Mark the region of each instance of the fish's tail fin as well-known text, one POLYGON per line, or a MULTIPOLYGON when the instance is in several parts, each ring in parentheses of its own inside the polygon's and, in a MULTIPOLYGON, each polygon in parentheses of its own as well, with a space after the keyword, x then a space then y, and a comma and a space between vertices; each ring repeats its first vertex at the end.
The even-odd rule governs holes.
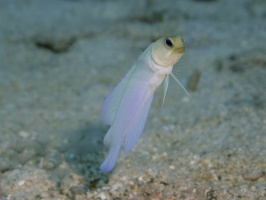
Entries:
POLYGON ((105 160, 100 167, 101 171, 105 172, 106 173, 110 172, 111 171, 112 171, 115 166, 120 152, 121 146, 122 145, 111 145, 110 150, 109 148, 109 152, 105 160))

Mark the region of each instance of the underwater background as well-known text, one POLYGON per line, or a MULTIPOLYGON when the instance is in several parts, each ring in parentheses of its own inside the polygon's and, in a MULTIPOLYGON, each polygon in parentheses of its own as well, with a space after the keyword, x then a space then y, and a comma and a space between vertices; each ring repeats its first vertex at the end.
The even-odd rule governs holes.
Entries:
POLYGON ((261 200, 266 199, 266 30, 266 0, 146 0, 140 1, 126 0, 0 0, 0 200, 17 199, 21 200, 32 199, 129 199, 144 200, 148 199, 231 200, 236 199, 247 200, 254 199, 261 200), (108 150, 103 146, 103 139, 109 127, 104 124, 99 115, 101 105, 107 95, 132 66, 142 52, 153 42, 161 37, 181 34, 185 41, 186 51, 184 55, 174 68, 174 73, 188 90, 192 98, 188 99, 180 87, 172 80, 162 109, 163 87, 157 89, 144 132, 134 149, 128 154, 121 153, 114 172, 106 174, 101 172, 99 168, 108 150))

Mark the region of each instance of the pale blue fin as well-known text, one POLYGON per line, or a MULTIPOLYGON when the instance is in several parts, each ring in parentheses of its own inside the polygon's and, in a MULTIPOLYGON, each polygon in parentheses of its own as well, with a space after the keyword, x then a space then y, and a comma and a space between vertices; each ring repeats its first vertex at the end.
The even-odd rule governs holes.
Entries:
POLYGON ((149 97, 148 97, 146 92, 147 84, 137 81, 133 81, 129 83, 129 84, 126 92, 121 101, 115 120, 110 128, 107 133, 104 139, 104 144, 109 148, 109 152, 105 160, 100 168, 104 172, 109 172, 113 170, 117 161, 120 151, 122 145, 125 139, 126 145, 128 148, 132 148, 136 144, 137 140, 144 128, 148 113, 153 97, 153 91, 149 97), (129 143, 128 140, 134 140, 129 143), (134 139, 129 137, 137 137, 134 139))
POLYGON ((162 107, 163 107, 166 95, 169 83, 169 74, 167 74, 165 79, 164 82, 164 94, 162 103, 162 107))
POLYGON ((187 91, 181 83, 175 76, 172 72, 170 74, 174 79, 180 86, 182 88, 189 98, 191 98, 191 97, 187 91))
POLYGON ((102 171, 106 173, 110 172, 111 171, 112 171, 115 166, 120 152, 121 144, 116 144, 112 145, 109 151, 108 155, 105 160, 101 165, 100 167, 101 171, 102 171))
POLYGON ((122 80, 110 94, 105 101, 101 113, 102 117, 105 122, 111 126, 104 139, 104 144, 109 148, 109 152, 105 160, 100 168, 104 172, 110 172, 114 167, 117 161, 120 151, 122 144, 126 139, 126 150, 130 150, 136 143, 145 125, 148 113, 153 96, 153 92, 148 92, 149 85, 149 81, 154 72, 147 67, 140 65, 135 65, 122 80), (136 126, 141 127, 137 129, 137 136, 134 135, 136 126), (130 139, 133 135, 136 139, 130 139), (131 144, 128 142, 132 140, 134 141, 131 144), (128 139, 127 137, 127 133, 130 133, 128 139), (141 124, 139 121, 140 118, 141 124))
POLYGON ((110 136, 112 136, 111 132, 112 134, 111 129, 111 127, 106 134, 104 138, 104 142, 105 148, 106 146, 109 150, 110 146, 112 137, 110 136))
POLYGON ((131 77, 134 70, 134 68, 133 66, 130 70, 116 86, 106 98, 101 108, 101 117, 104 122, 109 125, 111 125, 113 122, 118 109, 124 94, 129 81, 131 77))
POLYGON ((154 95, 153 91, 150 95, 150 96, 143 98, 143 102, 139 102, 139 104, 134 115, 132 116, 132 120, 130 126, 128 126, 128 130, 126 132, 124 145, 124 149, 125 153, 128 153, 136 144, 139 138, 142 133, 146 123, 147 118, 154 95))

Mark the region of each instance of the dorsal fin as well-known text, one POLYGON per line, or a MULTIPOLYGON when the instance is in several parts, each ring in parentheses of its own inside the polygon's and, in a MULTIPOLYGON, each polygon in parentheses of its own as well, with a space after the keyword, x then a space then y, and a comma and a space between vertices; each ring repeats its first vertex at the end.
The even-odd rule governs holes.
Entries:
POLYGON ((130 70, 116 86, 106 98, 104 101, 104 102, 101 109, 101 117, 104 122, 109 125, 111 125, 113 122, 120 104, 124 94, 129 81, 131 77, 134 70, 134 68, 133 66, 130 70))

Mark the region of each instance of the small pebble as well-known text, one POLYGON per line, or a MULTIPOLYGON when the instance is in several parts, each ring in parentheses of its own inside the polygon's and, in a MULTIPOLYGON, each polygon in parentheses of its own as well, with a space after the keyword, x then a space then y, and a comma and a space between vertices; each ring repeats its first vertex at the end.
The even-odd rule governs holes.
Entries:
POLYGON ((217 0, 195 0, 193 1, 204 2, 213 2, 217 0))
POLYGON ((23 138, 28 138, 30 135, 31 134, 25 131, 20 131, 19 130, 18 135, 23 138))
POLYGON ((243 179, 249 181, 255 181, 264 176, 265 174, 265 172, 261 171, 255 171, 247 173, 246 173, 242 175, 243 179))
POLYGON ((18 184, 20 186, 24 185, 25 181, 19 181, 18 184))
POLYGON ((175 166, 174 165, 170 165, 169 168, 169 169, 174 170, 175 168, 175 166))
POLYGON ((198 84, 201 76, 201 74, 200 70, 196 69, 193 73, 191 77, 190 78, 188 85, 188 89, 191 91, 196 91, 197 89, 198 84))

